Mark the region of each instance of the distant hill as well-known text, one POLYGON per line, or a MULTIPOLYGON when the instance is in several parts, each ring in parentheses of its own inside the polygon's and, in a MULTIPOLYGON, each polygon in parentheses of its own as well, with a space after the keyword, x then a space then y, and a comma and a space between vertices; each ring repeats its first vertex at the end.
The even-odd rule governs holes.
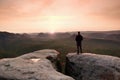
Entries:
POLYGON ((88 38, 101 39, 109 40, 120 41, 120 31, 100 31, 96 32, 98 31, 92 32, 93 31, 89 32, 83 32, 83 35, 88 38))
MULTIPOLYGON (((75 36, 78 33, 76 32, 55 33, 57 34, 42 33, 27 34, 27 33, 22 34, 18 34, 6 32, 0 32, 0 58, 9 57, 14 57, 19 56, 26 53, 42 49, 55 49, 62 53, 61 55, 62 59, 66 54, 70 52, 74 52, 76 51, 75 36)), ((116 56, 120 57, 120 53, 119 55, 120 49, 120 31, 84 31, 80 33, 84 36, 83 45, 83 51, 85 52, 89 52, 99 54, 105 54, 109 55, 116 56)))
MULTIPOLYGON (((117 31, 81 31, 81 34, 86 38, 98 39, 111 40, 116 41, 120 41, 120 31, 119 30, 117 31)), ((54 35, 54 38, 62 38, 75 37, 75 34, 76 36, 77 32, 66 32, 64 33, 57 33, 52 35, 47 33, 35 33, 37 34, 33 36, 31 33, 30 35, 32 35, 32 37, 36 38, 40 38, 44 39, 49 38, 49 40, 52 36, 52 39, 54 35)))

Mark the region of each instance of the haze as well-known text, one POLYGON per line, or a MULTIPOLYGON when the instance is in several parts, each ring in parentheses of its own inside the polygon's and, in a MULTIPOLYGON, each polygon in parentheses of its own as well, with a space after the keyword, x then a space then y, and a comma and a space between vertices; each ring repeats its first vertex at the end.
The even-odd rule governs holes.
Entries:
POLYGON ((29 32, 29 33, 36 32, 58 32, 75 31, 79 31, 77 30, 84 31, 99 31, 116 30, 120 30, 120 0, 0 0, 0 31, 6 31, 18 33, 29 32))

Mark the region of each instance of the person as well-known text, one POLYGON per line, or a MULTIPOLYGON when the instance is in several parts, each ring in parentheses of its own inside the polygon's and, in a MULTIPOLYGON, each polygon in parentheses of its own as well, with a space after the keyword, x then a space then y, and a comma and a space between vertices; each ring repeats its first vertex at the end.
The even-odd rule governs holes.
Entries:
POLYGON ((81 51, 82 54, 82 43, 83 37, 80 33, 79 31, 77 36, 76 34, 76 38, 75 38, 77 46, 77 53, 78 55, 81 51))

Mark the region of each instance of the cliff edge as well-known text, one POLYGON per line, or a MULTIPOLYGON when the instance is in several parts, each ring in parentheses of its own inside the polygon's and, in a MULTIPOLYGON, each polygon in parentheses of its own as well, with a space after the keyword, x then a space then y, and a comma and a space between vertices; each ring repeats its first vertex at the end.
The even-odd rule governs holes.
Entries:
POLYGON ((19 57, 13 58, 9 58, 1 59, 0 62, 0 80, 74 80, 74 79, 68 76, 63 75, 63 74, 58 72, 58 71, 55 70, 55 65, 54 63, 57 59, 57 55, 60 54, 56 51, 54 50, 44 49, 46 50, 41 50, 29 53, 26 54, 19 57))
POLYGON ((116 57, 109 56, 105 55, 101 55, 88 53, 85 53, 77 55, 76 53, 69 53, 66 57, 66 71, 65 69, 66 74, 72 77, 76 80, 120 80, 120 58, 116 57))

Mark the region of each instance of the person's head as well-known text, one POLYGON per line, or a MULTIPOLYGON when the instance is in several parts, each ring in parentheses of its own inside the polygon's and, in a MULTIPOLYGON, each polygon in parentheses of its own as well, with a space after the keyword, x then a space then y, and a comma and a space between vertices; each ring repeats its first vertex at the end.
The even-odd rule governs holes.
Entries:
POLYGON ((80 35, 80 31, 79 30, 78 35, 80 35))

